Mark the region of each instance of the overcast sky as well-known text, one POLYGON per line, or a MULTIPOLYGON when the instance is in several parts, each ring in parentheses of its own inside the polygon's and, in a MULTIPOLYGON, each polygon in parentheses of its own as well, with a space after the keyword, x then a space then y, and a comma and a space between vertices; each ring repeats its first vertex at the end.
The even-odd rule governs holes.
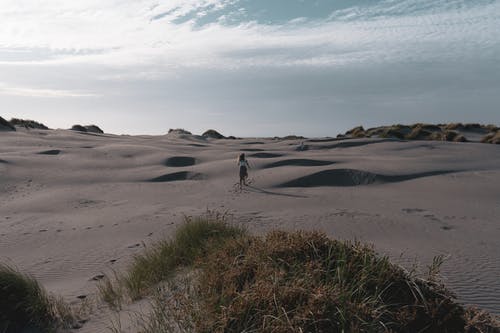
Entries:
POLYGON ((309 136, 333 136, 357 125, 371 126, 384 124, 426 122, 475 122, 500 124, 500 0, 78 0, 0 0, 0 116, 30 118, 54 128, 68 128, 75 124, 97 124, 107 132, 134 134, 163 134, 170 128, 182 127, 197 134, 212 127, 227 135, 246 136, 268 136, 294 134, 309 136))

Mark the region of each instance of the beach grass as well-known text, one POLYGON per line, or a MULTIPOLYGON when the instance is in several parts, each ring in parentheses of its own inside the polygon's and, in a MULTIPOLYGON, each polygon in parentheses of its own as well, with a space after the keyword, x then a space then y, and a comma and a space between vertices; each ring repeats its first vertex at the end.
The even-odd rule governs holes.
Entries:
POLYGON ((0 264, 0 332, 20 332, 27 329, 35 330, 38 332, 54 332, 59 328, 69 327, 75 320, 70 307, 60 299, 48 294, 35 278, 20 272, 11 266, 4 264, 0 264))
POLYGON ((177 269, 190 266, 194 263, 195 259, 206 255, 208 251, 221 246, 226 240, 244 235, 246 231, 240 227, 227 224, 225 214, 209 213, 202 217, 185 217, 184 222, 177 230, 173 238, 159 242, 148 248, 141 254, 135 257, 131 266, 125 275, 121 279, 131 299, 135 300, 140 298, 147 293, 150 288, 160 282, 168 279, 174 275, 177 269))
POLYGON ((180 228, 172 240, 158 244, 136 259, 132 267, 133 281, 149 277, 148 283, 133 291, 143 296, 149 291, 151 302, 151 312, 143 318, 142 332, 322 332, 498 332, 498 322, 488 314, 459 304, 452 293, 439 281, 439 268, 443 261, 443 257, 436 257, 425 274, 407 270, 390 262, 388 258, 377 254, 372 247, 356 242, 334 240, 319 232, 295 232, 273 231, 264 236, 254 236, 216 219, 190 218, 180 228))

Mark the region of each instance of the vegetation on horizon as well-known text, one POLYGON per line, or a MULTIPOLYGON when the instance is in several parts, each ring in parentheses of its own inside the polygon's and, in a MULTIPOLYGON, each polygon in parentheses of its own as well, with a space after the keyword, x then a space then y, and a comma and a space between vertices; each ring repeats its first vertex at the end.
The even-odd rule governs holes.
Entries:
POLYGON ((390 126, 382 126, 373 128, 365 129, 361 126, 356 127, 343 134, 338 135, 338 138, 365 138, 370 137, 393 138, 403 140, 426 140, 441 141, 464 142, 470 141, 461 133, 473 133, 483 135, 481 142, 486 143, 500 143, 500 128, 494 125, 468 124, 455 123, 449 124, 441 124, 435 125, 418 123, 411 125, 403 125, 399 124, 390 126))

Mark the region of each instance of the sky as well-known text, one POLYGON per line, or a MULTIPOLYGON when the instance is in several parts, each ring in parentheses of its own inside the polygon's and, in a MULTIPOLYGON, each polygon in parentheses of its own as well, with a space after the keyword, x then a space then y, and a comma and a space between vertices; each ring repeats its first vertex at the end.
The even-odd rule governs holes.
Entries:
POLYGON ((279 136, 292 134, 308 136, 333 136, 357 125, 368 127, 387 124, 425 122, 429 123, 472 122, 500 124, 500 0, 78 0, 0 0, 0 116, 34 119, 52 128, 68 128, 75 124, 96 124, 106 132, 120 134, 164 134, 171 128, 183 128, 198 134, 212 127, 225 135, 246 136, 279 136))

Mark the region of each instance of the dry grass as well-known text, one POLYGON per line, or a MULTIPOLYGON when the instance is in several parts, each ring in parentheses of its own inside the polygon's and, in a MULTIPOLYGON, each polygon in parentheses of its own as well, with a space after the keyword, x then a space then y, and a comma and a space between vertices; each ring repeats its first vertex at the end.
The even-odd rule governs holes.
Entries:
POLYGON ((378 256, 372 248, 359 243, 341 242, 327 238, 324 234, 316 232, 288 232, 274 231, 263 237, 254 237, 242 233, 232 237, 226 237, 214 247, 208 242, 189 274, 183 274, 158 288, 153 298, 152 312, 144 321, 143 332, 287 332, 490 332, 497 332, 498 323, 489 315, 473 309, 466 309, 457 303, 451 293, 439 282, 438 274, 443 258, 438 256, 429 267, 428 275, 423 279, 389 262, 388 258, 378 256))
POLYGON ((496 131, 498 132, 492 132, 483 137, 481 141, 483 143, 500 144, 500 131, 496 131))
POLYGON ((222 244, 228 239, 243 235, 245 232, 242 228, 229 225, 226 221, 226 216, 222 214, 208 212, 205 216, 196 218, 186 217, 184 223, 176 232, 172 240, 166 240, 158 243, 149 248, 141 255, 135 257, 133 263, 128 272, 122 279, 123 283, 126 288, 129 295, 133 300, 138 299, 147 294, 150 288, 160 282, 169 279, 175 273, 178 268, 183 267, 191 266, 197 257, 206 255, 208 250, 216 248, 222 244))
POLYGON ((54 332, 59 328, 66 328, 72 326, 76 320, 69 306, 60 299, 46 293, 42 286, 32 277, 21 273, 8 265, 0 264, 0 332, 19 332, 25 330, 36 330, 39 332, 54 332))

